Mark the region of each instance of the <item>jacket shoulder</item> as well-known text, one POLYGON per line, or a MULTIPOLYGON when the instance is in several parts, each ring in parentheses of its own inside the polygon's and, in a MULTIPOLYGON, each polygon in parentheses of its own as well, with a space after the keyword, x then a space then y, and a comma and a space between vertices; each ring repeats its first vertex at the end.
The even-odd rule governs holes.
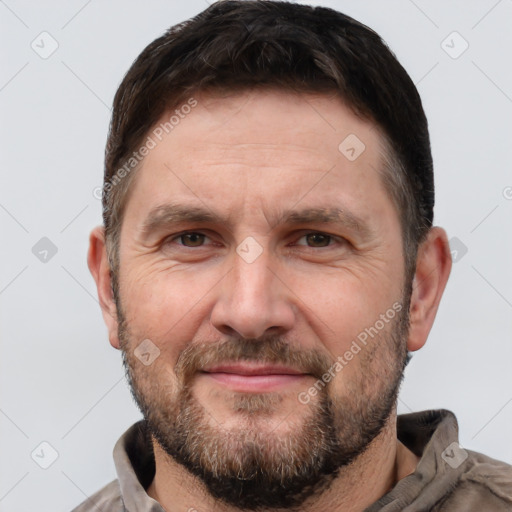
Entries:
POLYGON ((474 452, 468 450, 468 460, 467 469, 461 476, 457 486, 444 504, 443 510, 463 510, 467 512, 480 512, 484 510, 495 511, 512 511, 512 466, 482 454, 474 452))
POLYGON ((77 507, 70 512, 96 512, 100 511, 119 512, 125 512, 125 508, 121 496, 118 480, 114 480, 88 498, 77 507))

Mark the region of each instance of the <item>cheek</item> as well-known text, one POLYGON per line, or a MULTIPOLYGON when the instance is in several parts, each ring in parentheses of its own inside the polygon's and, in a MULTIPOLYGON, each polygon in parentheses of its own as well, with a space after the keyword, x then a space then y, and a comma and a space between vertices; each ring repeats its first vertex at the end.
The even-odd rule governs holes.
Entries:
POLYGON ((394 302, 401 300, 400 288, 396 281, 393 284, 385 273, 366 267, 358 270, 336 269, 336 271, 321 275, 296 276, 292 281, 290 287, 298 299, 297 303, 307 323, 316 333, 318 338, 334 357, 344 354, 349 348, 351 343, 364 330, 373 326, 380 319, 380 315, 384 314, 393 307, 394 302))
POLYGON ((125 282, 130 283, 125 288, 125 293, 121 296, 127 322, 130 328, 131 336, 136 340, 149 339, 158 346, 162 352, 171 352, 176 355, 192 340, 204 314, 204 299, 208 289, 200 285, 201 279, 194 280, 187 277, 163 271, 145 274, 140 273, 131 280, 128 273, 125 282))

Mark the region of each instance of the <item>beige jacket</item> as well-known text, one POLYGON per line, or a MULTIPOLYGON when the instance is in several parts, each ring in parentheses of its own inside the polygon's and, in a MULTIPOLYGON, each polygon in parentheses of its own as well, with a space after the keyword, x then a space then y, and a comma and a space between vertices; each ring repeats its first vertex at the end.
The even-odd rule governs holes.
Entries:
MULTIPOLYGON (((363 512, 512 512, 512 466, 478 453, 461 448, 458 443, 458 428, 455 416, 447 410, 434 410, 398 416, 397 429, 399 440, 421 458, 414 473, 400 480, 393 489, 363 512)), ((114 449, 114 459, 118 478, 99 491, 72 511, 76 512, 164 512, 163 508, 144 492, 154 478, 155 466, 151 447, 144 432, 144 423, 142 421, 133 425, 119 440, 114 449)))

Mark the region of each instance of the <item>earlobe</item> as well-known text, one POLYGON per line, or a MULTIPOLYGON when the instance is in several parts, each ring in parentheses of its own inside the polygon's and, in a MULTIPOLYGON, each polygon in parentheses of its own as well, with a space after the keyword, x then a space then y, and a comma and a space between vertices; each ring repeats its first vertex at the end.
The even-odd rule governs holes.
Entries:
POLYGON ((440 301, 450 273, 452 263, 448 240, 445 231, 441 228, 435 227, 430 229, 425 239, 419 246, 415 273, 413 282, 410 309, 410 322, 408 342, 407 346, 409 351, 419 350, 425 343, 434 321, 440 301))
POLYGON ((115 348, 120 349, 118 333, 117 310, 115 301, 113 296, 110 269, 106 248, 104 230, 104 226, 98 226, 92 230, 89 239, 89 247, 87 259, 89 269, 95 281, 100 305, 105 323, 107 327, 111 345, 115 348))

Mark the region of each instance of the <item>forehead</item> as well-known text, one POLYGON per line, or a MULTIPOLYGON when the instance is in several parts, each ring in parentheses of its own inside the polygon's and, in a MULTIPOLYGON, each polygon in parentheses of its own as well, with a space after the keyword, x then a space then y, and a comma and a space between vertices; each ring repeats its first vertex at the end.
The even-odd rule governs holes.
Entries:
POLYGON ((144 158, 132 185, 134 189, 125 211, 127 221, 130 215, 139 219, 156 206, 181 199, 195 204, 203 202, 236 212, 246 208, 249 201, 255 207, 269 208, 300 201, 303 205, 317 207, 319 192, 326 200, 344 196, 354 204, 367 202, 368 195, 385 195, 379 174, 382 166, 382 137, 374 124, 357 116, 338 97, 318 94, 298 94, 280 90, 259 90, 226 94, 201 92, 185 100, 173 110, 165 113, 148 134, 154 146, 144 158))
POLYGON ((180 145, 197 150, 211 142, 225 143, 234 147, 238 151, 244 150, 241 144, 268 144, 267 150, 283 151, 289 148, 297 151, 304 150, 337 149, 342 139, 347 135, 351 134, 365 140, 371 151, 381 139, 378 128, 374 123, 358 117, 336 94, 303 93, 273 88, 226 92, 221 92, 216 90, 200 91, 190 98, 183 100, 173 111, 164 113, 150 133, 160 132, 165 142, 172 143, 172 135, 180 137, 180 145), (186 107, 193 102, 196 106, 191 109, 186 107), (168 121, 175 124, 171 129, 168 121))

